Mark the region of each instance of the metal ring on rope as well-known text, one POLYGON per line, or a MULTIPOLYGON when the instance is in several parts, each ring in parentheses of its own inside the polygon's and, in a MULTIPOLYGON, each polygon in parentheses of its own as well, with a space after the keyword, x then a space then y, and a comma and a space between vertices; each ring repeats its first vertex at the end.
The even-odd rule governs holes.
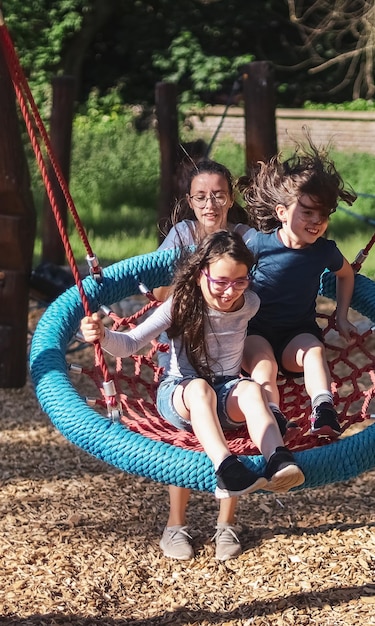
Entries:
MULTIPOLYGON (((50 305, 39 322, 33 337, 30 355, 30 371, 40 405, 60 432, 70 441, 92 455, 128 473, 147 477, 157 482, 191 488, 197 490, 213 492, 216 484, 213 466, 205 453, 189 450, 151 439, 129 430, 123 425, 104 418, 86 404, 74 387, 69 379, 65 354, 69 342, 77 330, 84 311, 78 288, 73 286, 50 305)), ((375 423, 362 431, 322 447, 313 448, 295 453, 295 457, 305 473, 306 481, 301 488, 314 487, 347 480, 375 468, 375 423)), ((143 282, 151 289, 164 284, 169 284, 176 252, 171 249, 133 257, 110 266, 103 271, 103 282, 99 283, 89 277, 82 282, 92 310, 97 311, 101 305, 110 305, 138 292, 138 281, 143 282)), ((375 282, 362 275, 356 275, 355 289, 352 303, 353 309, 375 321, 375 282)), ((265 467, 264 456, 259 455, 242 457, 248 467, 261 473, 265 467)), ((327 273, 322 276, 322 294, 334 299, 334 276, 327 273)))

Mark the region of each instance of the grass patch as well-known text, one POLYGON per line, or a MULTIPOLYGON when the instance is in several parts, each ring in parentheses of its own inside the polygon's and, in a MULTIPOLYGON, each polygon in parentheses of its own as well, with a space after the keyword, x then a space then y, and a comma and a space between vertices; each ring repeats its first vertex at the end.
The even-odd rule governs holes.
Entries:
MULTIPOLYGON (((367 154, 357 154, 338 152, 332 152, 331 156, 346 185, 350 185, 357 194, 364 194, 359 196, 351 208, 343 203, 331 217, 328 232, 328 237, 335 240, 340 249, 349 262, 353 262, 358 254, 371 240, 375 232, 375 184, 373 173, 375 169, 375 156, 367 154), (369 225, 368 220, 374 223, 369 225)), ((212 157, 224 163, 237 178, 245 171, 245 151, 243 147, 232 142, 219 142, 213 148, 212 157)), ((375 279, 375 244, 360 271, 371 278, 375 279)))
MULTIPOLYGON (((336 241, 340 249, 351 263, 360 251, 370 242, 375 232, 375 184, 373 174, 375 166, 375 157, 367 154, 338 153, 334 152, 332 156, 337 168, 346 184, 350 185, 359 196, 351 208, 344 204, 339 206, 335 214, 331 217, 328 236, 336 241)), ((361 272, 371 278, 375 279, 375 248, 372 248, 367 259, 363 264, 361 272)))
MULTIPOLYGON (((160 168, 160 154, 157 133, 153 130, 137 132, 129 116, 123 118, 92 120, 77 118, 74 127, 71 165, 70 188, 72 196, 93 250, 97 255, 102 265, 107 265, 122 259, 155 250, 158 244, 158 232, 157 228, 160 168)), ((345 211, 346 206, 340 207, 330 220, 328 236, 336 241, 345 256, 352 262, 358 253, 371 239, 375 231, 375 227, 365 220, 375 220, 375 184, 373 177, 375 166, 375 157, 367 154, 350 154, 333 152, 332 157, 345 182, 351 185, 356 192, 365 196, 359 196, 353 207, 348 207, 354 215, 345 211)), ((218 139, 214 144, 210 156, 226 165, 236 178, 245 172, 245 148, 231 141, 218 139)), ((38 216, 38 233, 35 248, 35 264, 40 260, 41 248, 40 232, 44 189, 36 168, 34 156, 29 155, 34 197, 38 216)), ((68 232, 75 257, 78 263, 84 261, 86 252, 74 225, 69 218, 68 232)), ((375 279, 375 251, 371 250, 361 272, 375 279)))

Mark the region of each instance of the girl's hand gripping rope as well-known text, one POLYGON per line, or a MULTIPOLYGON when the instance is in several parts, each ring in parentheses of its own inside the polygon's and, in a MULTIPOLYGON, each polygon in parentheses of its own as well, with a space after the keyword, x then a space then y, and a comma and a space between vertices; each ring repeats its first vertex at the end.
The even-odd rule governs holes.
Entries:
MULTIPOLYGON (((87 316, 82 319, 80 329, 83 337, 86 342, 91 343, 102 342, 104 338, 105 330, 104 324, 99 313, 93 313, 92 316, 87 316)), ((115 385, 113 380, 103 381, 103 390, 107 407, 107 416, 114 421, 119 421, 122 415, 122 408, 120 403, 117 398, 115 385)))
POLYGON ((80 329, 82 334, 85 341, 89 343, 94 343, 97 341, 102 342, 104 338, 105 328, 102 319, 98 313, 93 313, 92 316, 87 316, 82 319, 80 329))

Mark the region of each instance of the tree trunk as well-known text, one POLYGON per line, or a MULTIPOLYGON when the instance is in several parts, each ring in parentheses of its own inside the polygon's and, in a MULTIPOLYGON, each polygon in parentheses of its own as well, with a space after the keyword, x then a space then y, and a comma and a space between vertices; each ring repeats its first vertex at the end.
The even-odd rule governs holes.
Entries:
POLYGON ((277 153, 276 112, 274 76, 272 65, 266 61, 259 61, 248 64, 245 69, 243 77, 243 88, 245 111, 246 165, 248 172, 258 160, 267 161, 277 153))
POLYGON ((27 359, 27 341, 29 285, 35 236, 35 211, 30 186, 29 172, 23 146, 15 102, 14 91, 3 54, 0 47, 0 108, 1 112, 0 137, 0 388, 21 387, 26 383, 27 359))

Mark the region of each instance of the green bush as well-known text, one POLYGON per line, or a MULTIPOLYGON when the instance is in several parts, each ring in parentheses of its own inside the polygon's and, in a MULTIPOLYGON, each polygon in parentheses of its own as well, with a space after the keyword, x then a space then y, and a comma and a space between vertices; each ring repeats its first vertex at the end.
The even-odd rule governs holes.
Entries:
POLYGON ((326 110, 349 111, 375 111, 375 102, 372 100, 368 100, 361 98, 359 98, 354 100, 340 103, 315 103, 311 101, 306 100, 303 106, 304 109, 313 110, 326 110))
POLYGON ((191 111, 191 107, 203 107, 211 95, 223 89, 225 84, 237 78, 240 67, 254 60, 254 56, 249 54, 242 55, 231 58, 226 56, 206 55, 197 37, 187 30, 182 30, 173 40, 167 50, 153 54, 152 60, 154 66, 162 72, 163 80, 179 85, 179 111, 191 111))
MULTIPOLYGON (((135 116, 134 111, 127 111, 121 115, 94 115, 92 110, 90 116, 77 116, 74 123, 71 162, 70 191, 76 208, 93 249, 102 264, 107 264, 125 257, 153 250, 157 245, 157 210, 159 190, 159 148, 157 136, 153 130, 138 132, 134 124, 135 116)), ((81 263, 85 256, 85 251, 74 223, 70 219, 68 230, 74 254, 81 263)), ((32 162, 34 195, 37 206, 37 212, 41 216, 44 191, 39 175, 32 162)), ((38 238, 35 252, 37 257, 41 251, 40 237, 38 238)))
MULTIPOLYGON (((137 131, 135 122, 139 111, 132 109, 126 110, 121 114, 113 111, 104 117, 92 107, 90 114, 76 117, 74 124, 70 189, 77 210, 88 236, 92 248, 103 265, 128 257, 154 250, 159 242, 157 229, 160 169, 159 142, 155 130, 137 131)), ((353 261, 358 252, 365 246, 374 234, 375 228, 368 220, 374 220, 375 184, 373 180, 375 157, 367 154, 332 153, 332 158, 346 183, 351 185, 356 192, 361 194, 350 210, 354 215, 347 212, 345 205, 337 210, 330 220, 328 236, 334 238, 349 261, 353 261)), ((236 178, 245 172, 245 150, 243 146, 219 138, 214 144, 210 156, 226 165, 236 178)), ((70 219, 68 229, 72 247, 78 262, 83 262, 86 253, 74 225, 70 219)), ((38 212, 40 216, 44 190, 33 159, 32 164, 33 186, 38 212)), ((372 251, 363 268, 363 273, 375 278, 375 251, 372 251)), ((42 247, 39 234, 35 251, 36 261, 42 247)))

